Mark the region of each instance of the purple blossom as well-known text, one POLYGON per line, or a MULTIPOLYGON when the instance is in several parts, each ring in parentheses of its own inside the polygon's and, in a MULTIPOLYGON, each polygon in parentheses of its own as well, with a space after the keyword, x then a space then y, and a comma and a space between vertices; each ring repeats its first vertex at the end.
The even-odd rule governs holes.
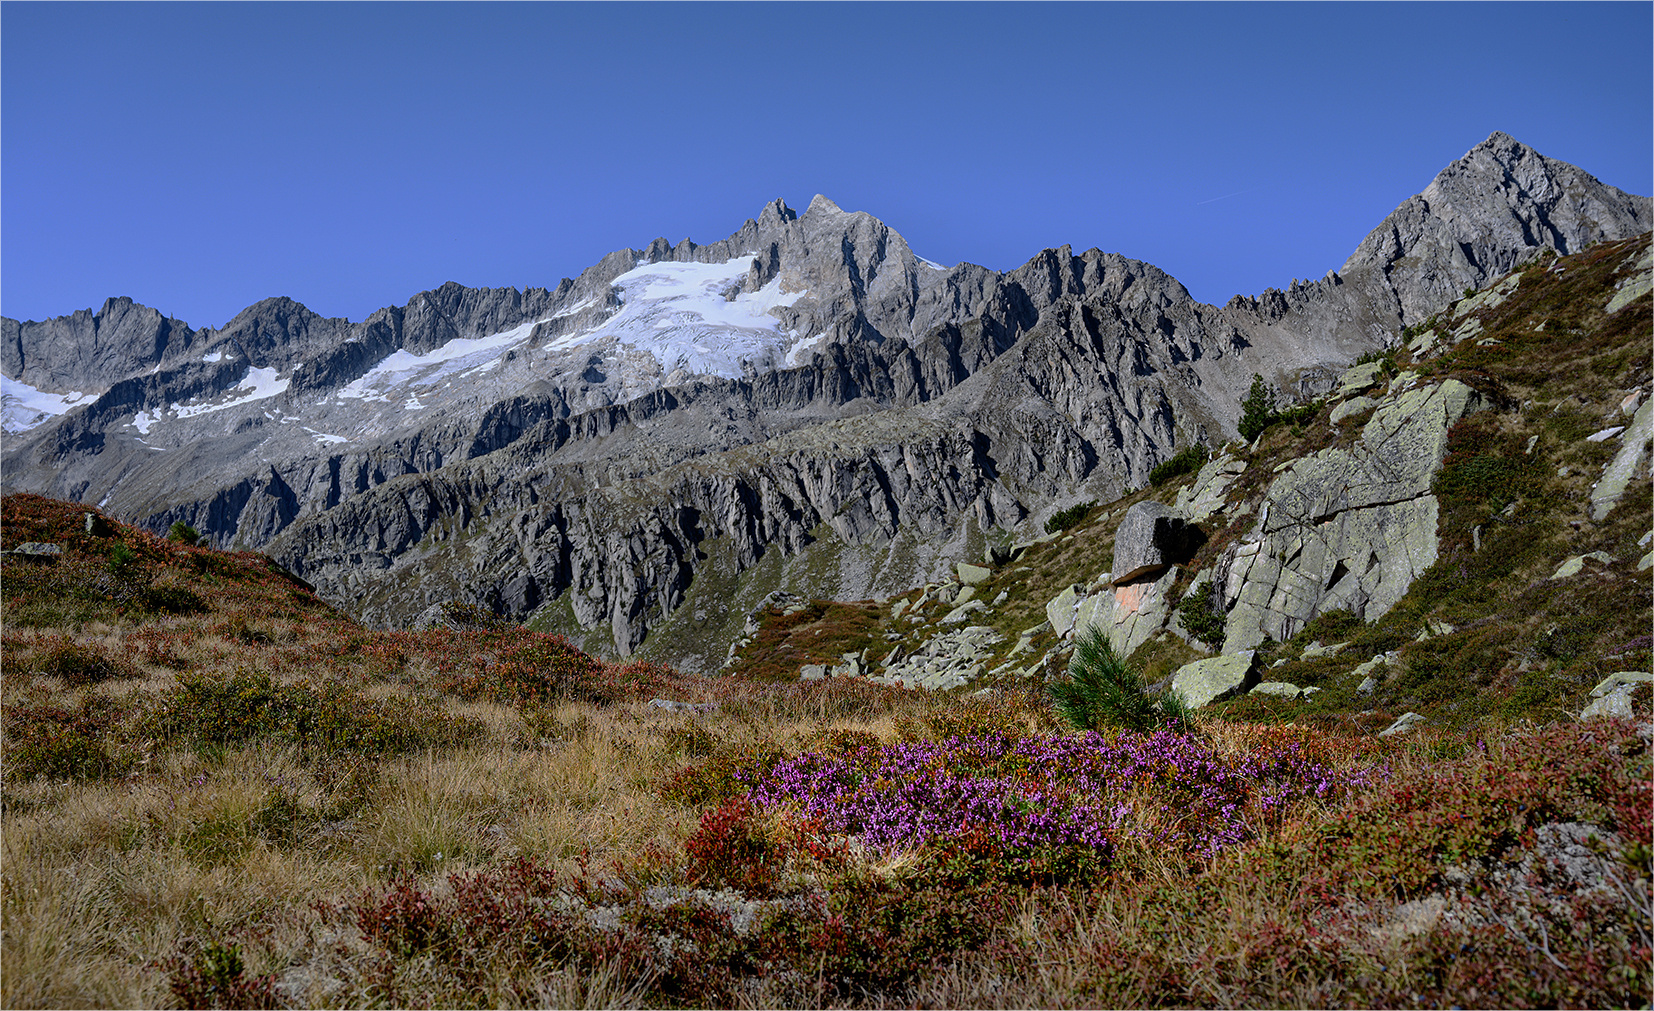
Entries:
POLYGON ((757 807, 789 807, 829 831, 858 837, 869 850, 883 853, 953 840, 972 832, 986 833, 1010 856, 1081 846, 1107 857, 1114 841, 1131 836, 1205 858, 1253 837, 1257 828, 1306 798, 1332 799, 1366 782, 1368 772, 1339 770, 1303 757, 1301 745, 1288 744, 1259 753, 1220 755, 1209 743, 1192 736, 1161 731, 1143 734, 1123 733, 1111 740, 1095 732, 1072 737, 1012 738, 999 735, 968 736, 859 749, 842 756, 805 752, 751 778, 751 799, 757 807))

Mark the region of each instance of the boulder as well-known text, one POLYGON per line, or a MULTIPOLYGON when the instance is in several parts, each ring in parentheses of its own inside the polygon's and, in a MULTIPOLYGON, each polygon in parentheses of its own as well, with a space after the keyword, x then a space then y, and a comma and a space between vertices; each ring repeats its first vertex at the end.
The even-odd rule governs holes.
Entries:
POLYGON ((435 603, 427 607, 416 616, 411 626, 414 631, 441 628, 457 631, 471 631, 503 628, 512 626, 511 622, 478 605, 452 600, 435 603))
POLYGON ((1168 567, 1154 578, 1145 578, 1081 599, 1076 608, 1075 629, 1095 626, 1106 634, 1115 650, 1122 656, 1128 656, 1165 627, 1174 614, 1170 596, 1180 569, 1168 567))
POLYGON ((991 569, 963 562, 958 562, 956 568, 960 583, 970 586, 975 586, 987 581, 992 575, 991 569))
POLYGON ((808 664, 801 667, 799 673, 799 680, 804 681, 822 680, 827 677, 828 667, 824 664, 808 664))
POLYGON ((1654 251, 1645 247, 1636 265, 1637 269, 1631 276, 1621 279, 1616 285, 1616 291, 1607 304, 1605 310, 1611 316, 1654 288, 1654 251))
POLYGON ((1259 682, 1259 670, 1255 651, 1248 651, 1195 661, 1178 669, 1171 678, 1171 689, 1179 693, 1191 708, 1199 708, 1247 691, 1259 682))
POLYGON ((1591 492, 1591 515, 1594 520, 1603 520, 1618 503, 1630 482, 1640 469, 1646 474, 1649 448, 1654 439, 1654 399, 1639 407, 1622 439, 1621 447, 1591 492))
POLYGON ((1269 636, 1285 642, 1316 615, 1345 607, 1367 622, 1387 612, 1437 558, 1438 502, 1429 489, 1444 454, 1449 427, 1483 405, 1479 393, 1452 379, 1396 393, 1395 383, 1351 446, 1330 448, 1293 461, 1271 482, 1254 528, 1225 552, 1214 567, 1226 611, 1225 643, 1232 648, 1249 648, 1269 636))
POLYGON ((1637 686, 1633 684, 1621 684, 1586 706, 1581 715, 1582 720, 1605 718, 1620 718, 1629 719, 1634 716, 1632 697, 1637 686))
POLYGON ((1290 699, 1297 699, 1304 691, 1298 686, 1292 683, 1280 682, 1261 682, 1252 688, 1249 693, 1275 696, 1290 699))
POLYGON ((1332 656, 1336 655, 1349 645, 1349 641, 1325 645, 1316 640, 1302 650, 1301 659, 1308 660, 1326 656, 1332 656))
POLYGON ((1594 561, 1604 564, 1612 564, 1613 558, 1601 551, 1567 558, 1548 579, 1553 580, 1559 580, 1573 577, 1581 572, 1587 560, 1594 561))
POLYGON ((1638 671, 1622 671, 1610 674, 1592 690, 1591 695, 1595 698, 1600 698, 1619 688, 1624 685, 1632 685, 1654 681, 1654 674, 1638 671))
POLYGON ((1378 401, 1365 396, 1356 396, 1340 404, 1330 412, 1330 422, 1335 425, 1349 418, 1357 416, 1378 406, 1378 401))
POLYGON ((1186 518, 1189 523, 1202 523, 1226 506, 1226 492, 1246 469, 1247 462, 1224 451, 1202 467, 1193 482, 1179 489, 1172 512, 1186 518))
POLYGON ((694 704, 656 698, 647 703, 649 708, 669 712, 687 712, 706 713, 714 711, 718 708, 718 703, 708 703, 694 704))
POLYGON ((1426 717, 1415 712, 1408 712, 1399 717, 1391 726, 1377 735, 1383 737, 1397 735, 1410 732, 1425 721, 1426 717))
POLYGON ((53 561, 62 555, 63 551, 62 547, 56 543, 34 542, 24 542, 4 554, 29 561, 53 561))
POLYGON ((1383 365, 1378 362, 1370 362, 1353 366, 1345 371, 1340 378, 1336 396, 1351 396, 1379 385, 1384 380, 1383 365))
POLYGON ((1049 602, 1046 607, 1046 614, 1051 629, 1060 636, 1066 636, 1075 626, 1077 601, 1085 588, 1076 584, 1065 589, 1049 602))
POLYGON ((1204 539, 1199 530, 1158 502, 1147 500, 1134 505, 1127 510, 1117 530, 1114 545, 1112 582, 1117 586, 1159 573, 1167 566, 1187 561, 1204 539))

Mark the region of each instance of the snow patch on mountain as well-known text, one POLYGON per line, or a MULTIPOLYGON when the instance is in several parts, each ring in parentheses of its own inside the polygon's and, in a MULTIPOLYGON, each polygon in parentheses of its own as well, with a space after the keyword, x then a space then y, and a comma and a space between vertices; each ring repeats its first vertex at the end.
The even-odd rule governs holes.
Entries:
MULTIPOLYGON (((538 320, 495 335, 477 338, 458 338, 421 355, 398 349, 365 374, 337 391, 337 398, 389 402, 392 388, 407 386, 432 386, 449 377, 477 369, 486 371, 498 365, 502 354, 527 340, 538 320)), ((409 399, 413 409, 420 406, 409 399)))
POLYGON ((798 338, 797 332, 783 331, 772 310, 791 305, 806 295, 807 291, 783 292, 779 277, 755 292, 741 291, 741 284, 752 268, 753 254, 745 254, 721 263, 646 262, 613 280, 623 306, 600 325, 560 337, 547 346, 549 350, 562 350, 596 342, 609 341, 653 356, 663 371, 740 378, 744 362, 761 369, 782 367, 798 338))
POLYGON ((26 431, 65 413, 74 407, 94 399, 95 395, 74 391, 62 394, 44 392, 17 380, 0 375, 0 429, 7 433, 16 433, 26 431))

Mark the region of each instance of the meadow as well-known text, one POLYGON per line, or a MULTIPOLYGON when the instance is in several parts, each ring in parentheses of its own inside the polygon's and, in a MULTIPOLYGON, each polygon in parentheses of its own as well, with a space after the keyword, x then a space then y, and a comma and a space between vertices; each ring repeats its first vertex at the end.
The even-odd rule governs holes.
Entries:
POLYGON ((6 1007, 715 1006, 1645 1006, 1651 997, 1649 732, 1627 721, 1523 723, 1379 738, 1344 725, 1205 717, 1153 731, 1073 730, 1038 690, 955 695, 900 691, 845 677, 808 682, 688 676, 659 665, 593 659, 562 640, 456 609, 452 629, 378 633, 358 626, 262 555, 219 552, 85 515, 83 507, 22 495, 3 500, 3 543, 57 542, 61 557, 5 559, 0 1000, 6 1007))

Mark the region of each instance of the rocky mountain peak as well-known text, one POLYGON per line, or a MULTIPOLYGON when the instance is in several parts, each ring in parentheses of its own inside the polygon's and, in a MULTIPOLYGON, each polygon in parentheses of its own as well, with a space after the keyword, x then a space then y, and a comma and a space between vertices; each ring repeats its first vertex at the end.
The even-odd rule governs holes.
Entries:
POLYGON ((1404 202, 1363 240, 1338 273, 1344 276, 1373 271, 1393 293, 1405 323, 1417 323, 1467 290, 1478 288, 1544 249, 1570 254, 1598 241, 1627 238, 1648 230, 1654 221, 1650 200, 1605 184, 1575 166, 1545 156, 1498 130, 1441 171, 1422 192, 1404 202))
POLYGON ((816 194, 812 199, 806 210, 805 217, 813 217, 823 215, 832 215, 845 213, 834 201, 821 194, 816 194))
POLYGON ((776 198, 764 207, 757 220, 758 227, 762 230, 778 227, 797 220, 798 215, 780 198, 776 198))

